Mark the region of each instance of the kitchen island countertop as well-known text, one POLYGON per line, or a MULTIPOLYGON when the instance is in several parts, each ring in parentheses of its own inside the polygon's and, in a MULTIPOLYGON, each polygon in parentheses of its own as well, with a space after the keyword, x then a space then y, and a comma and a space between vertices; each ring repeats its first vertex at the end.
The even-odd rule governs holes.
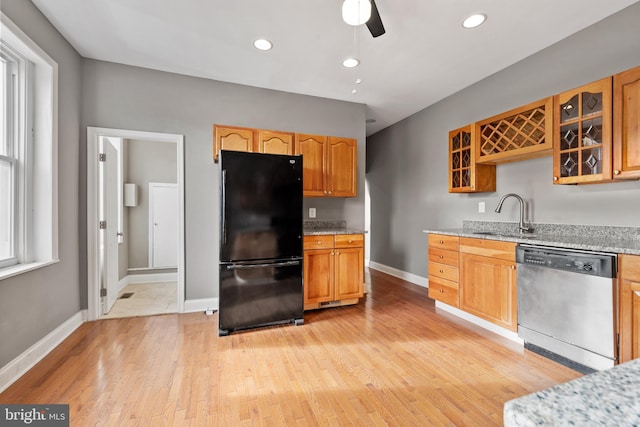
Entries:
POLYGON ((584 376, 568 382, 506 402, 504 408, 504 427, 539 426, 543 425, 564 426, 608 425, 615 426, 640 426, 640 359, 636 359, 609 369, 584 376))

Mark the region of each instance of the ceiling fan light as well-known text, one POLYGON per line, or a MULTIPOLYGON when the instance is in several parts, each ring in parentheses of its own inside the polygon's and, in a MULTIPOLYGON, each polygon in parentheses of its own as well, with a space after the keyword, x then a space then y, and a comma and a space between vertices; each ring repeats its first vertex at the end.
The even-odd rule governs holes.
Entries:
POLYGON ((371 4, 369 0, 344 0, 342 7, 342 15, 343 19, 347 24, 355 26, 365 24, 371 16, 371 4))
POLYGON ((352 58, 348 58, 343 61, 343 66, 347 68, 353 68, 359 65, 359 60, 356 58, 350 57, 352 58))
POLYGON ((473 28, 480 26, 486 20, 487 16, 484 14, 474 14, 465 19, 462 24, 464 28, 470 29, 473 28))

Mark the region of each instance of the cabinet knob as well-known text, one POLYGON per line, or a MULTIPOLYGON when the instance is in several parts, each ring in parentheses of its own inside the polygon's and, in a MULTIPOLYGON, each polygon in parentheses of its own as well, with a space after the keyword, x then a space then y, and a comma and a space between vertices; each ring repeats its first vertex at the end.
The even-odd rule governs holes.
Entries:
POLYGON ((439 270, 440 273, 444 273, 444 270, 442 269, 439 270))
POLYGON ((557 182, 559 178, 556 176, 554 176, 553 179, 554 182, 557 182))
POLYGON ((328 191, 328 194, 332 194, 332 191, 328 191))
POLYGON ((353 243, 353 240, 348 240, 348 243, 353 243))
POLYGON ((515 265, 511 265, 511 269, 514 270, 516 269, 516 266, 515 265))
POLYGON ((332 257, 334 255, 336 254, 333 252, 331 252, 332 257))
POLYGON ((319 244, 322 244, 322 241, 318 240, 317 243, 317 244, 321 245, 319 244))
POLYGON ((444 241, 442 240, 439 241, 440 244, 444 244, 444 241))
POLYGON ((439 255, 439 258, 442 259, 445 257, 443 255, 439 255))
POLYGON ((619 170, 615 170, 613 171, 614 175, 619 175, 620 173, 620 171, 619 170))
POLYGON ((444 290, 442 289, 439 290, 440 293, 444 293, 444 290))

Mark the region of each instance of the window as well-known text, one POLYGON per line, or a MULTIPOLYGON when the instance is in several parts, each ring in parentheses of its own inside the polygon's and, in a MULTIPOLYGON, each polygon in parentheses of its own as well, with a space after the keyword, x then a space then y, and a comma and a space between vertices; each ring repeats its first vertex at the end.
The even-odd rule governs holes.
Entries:
POLYGON ((57 109, 57 64, 2 13, 0 32, 0 63, 1 67, 0 102, 0 279, 50 263, 57 260, 57 109))

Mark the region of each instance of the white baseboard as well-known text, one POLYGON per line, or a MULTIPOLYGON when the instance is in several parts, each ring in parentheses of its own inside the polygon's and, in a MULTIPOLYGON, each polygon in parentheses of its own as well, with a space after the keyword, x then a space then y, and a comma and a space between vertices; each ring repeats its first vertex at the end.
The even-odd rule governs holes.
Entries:
POLYGON ((157 282, 162 282, 177 281, 178 277, 177 272, 175 273, 166 273, 144 274, 140 274, 130 275, 126 276, 127 284, 152 283, 157 282))
POLYGON ((519 344, 524 346, 524 341, 518 337, 517 333, 510 331, 492 323, 466 312, 446 304, 436 301, 435 304, 437 308, 450 313, 460 318, 506 338, 519 344))
POLYGON ((219 310, 219 298, 203 298, 201 299, 185 300, 184 309, 184 313, 197 312, 201 311, 203 312, 208 309, 219 310))
POLYGON ((81 310, 33 345, 28 349, 0 369, 0 393, 6 389, 39 362, 82 324, 87 320, 87 310, 81 310))
POLYGON ((423 287, 428 288, 428 279, 420 276, 397 269, 392 267, 377 263, 373 261, 369 261, 369 267, 374 269, 410 282, 423 287))

